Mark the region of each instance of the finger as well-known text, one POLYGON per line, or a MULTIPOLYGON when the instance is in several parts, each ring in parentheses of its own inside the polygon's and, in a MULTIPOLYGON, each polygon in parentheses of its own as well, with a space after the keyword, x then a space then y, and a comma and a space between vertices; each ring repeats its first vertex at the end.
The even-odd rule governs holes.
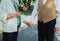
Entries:
POLYGON ((33 25, 33 24, 26 21, 23 21, 24 23, 30 27, 34 26, 33 25))
POLYGON ((23 21, 23 23, 27 24, 28 22, 27 21, 23 21))
POLYGON ((27 24, 30 26, 28 27, 33 27, 32 23, 27 24))

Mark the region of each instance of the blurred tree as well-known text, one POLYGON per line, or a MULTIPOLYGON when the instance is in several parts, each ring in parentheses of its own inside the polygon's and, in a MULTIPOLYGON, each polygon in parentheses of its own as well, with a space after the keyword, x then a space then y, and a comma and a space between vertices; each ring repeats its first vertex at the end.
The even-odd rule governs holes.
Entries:
POLYGON ((1 3, 1 0, 0 1, 1 3))

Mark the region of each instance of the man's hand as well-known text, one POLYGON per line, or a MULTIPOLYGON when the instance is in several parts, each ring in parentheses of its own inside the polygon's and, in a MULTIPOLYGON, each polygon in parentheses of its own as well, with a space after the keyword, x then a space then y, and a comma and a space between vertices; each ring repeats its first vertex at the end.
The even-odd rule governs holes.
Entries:
POLYGON ((34 26, 33 25, 32 23, 25 21, 23 21, 24 23, 30 27, 34 26))
POLYGON ((57 27, 55 27, 54 30, 56 33, 59 32, 59 28, 57 27))
POLYGON ((24 10, 26 11, 28 8, 22 4, 20 4, 20 7, 24 10))

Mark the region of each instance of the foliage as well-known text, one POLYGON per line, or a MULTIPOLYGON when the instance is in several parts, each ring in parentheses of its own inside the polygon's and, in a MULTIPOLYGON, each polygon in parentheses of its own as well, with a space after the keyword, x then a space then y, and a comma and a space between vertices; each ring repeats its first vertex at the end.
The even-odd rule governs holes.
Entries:
POLYGON ((19 0, 20 3, 25 5, 28 9, 29 10, 25 11, 20 7, 19 6, 19 10, 24 12, 24 14, 26 14, 32 11, 34 6, 33 3, 34 5, 35 0, 19 0))
POLYGON ((2 36, 2 23, 0 21, 0 36, 2 36))
POLYGON ((0 1, 1 3, 1 0, 0 1))

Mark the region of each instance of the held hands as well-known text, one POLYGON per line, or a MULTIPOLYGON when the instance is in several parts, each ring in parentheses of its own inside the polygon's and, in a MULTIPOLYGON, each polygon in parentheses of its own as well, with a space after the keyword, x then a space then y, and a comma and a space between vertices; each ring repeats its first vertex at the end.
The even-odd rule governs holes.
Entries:
POLYGON ((29 22, 25 21, 23 21, 25 24, 32 28, 33 24, 29 22))

